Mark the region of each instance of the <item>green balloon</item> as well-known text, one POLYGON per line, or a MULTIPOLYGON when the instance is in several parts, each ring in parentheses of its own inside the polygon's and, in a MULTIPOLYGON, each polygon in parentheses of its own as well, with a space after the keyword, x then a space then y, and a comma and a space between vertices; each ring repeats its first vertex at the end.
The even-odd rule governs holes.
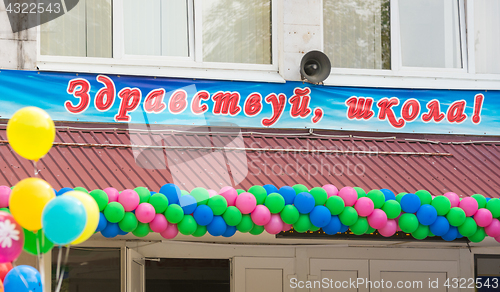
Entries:
POLYGON ((192 215, 184 215, 183 219, 177 224, 178 229, 181 234, 186 235, 191 235, 195 232, 197 228, 197 224, 195 220, 192 215))
POLYGON ((108 195, 102 190, 98 189, 91 191, 90 194, 96 202, 100 211, 102 212, 106 207, 108 205, 109 201, 108 195))
POLYGON ((173 204, 169 205, 164 214, 166 218, 169 223, 176 224, 180 222, 183 218, 184 214, 184 212, 181 206, 177 204, 173 204))
POLYGON ((198 225, 196 230, 192 235, 192 236, 197 237, 201 237, 205 235, 207 231, 207 230, 206 226, 198 225))
POLYGON ((310 194, 314 197, 315 201, 315 205, 317 206, 321 205, 325 205, 326 201, 327 201, 328 197, 326 190, 321 187, 315 187, 310 190, 310 194))
POLYGON ((463 224, 459 226, 458 225, 458 230, 462 236, 467 237, 474 235, 477 231, 477 225, 473 218, 467 216, 463 224))
POLYGON ((427 204, 431 204, 432 200, 432 195, 426 190, 418 190, 418 191, 414 193, 420 198, 421 204, 422 205, 427 204))
POLYGON ((254 185, 247 191, 250 193, 254 195, 256 199, 258 205, 260 205, 264 204, 265 201, 267 196, 267 192, 264 187, 258 185, 254 185))
POLYGON ((339 218, 342 224, 348 226, 350 226, 354 224, 358 219, 358 214, 356 210, 352 207, 349 206, 344 208, 343 212, 339 214, 339 218))
POLYGON ((325 206, 329 209, 332 215, 338 215, 343 212, 343 211, 345 207, 345 203, 341 197, 337 196, 331 196, 331 197, 327 199, 325 206))
POLYGON ((244 192, 246 191, 243 189, 236 189, 238 195, 244 192))
POLYGON ((140 204, 142 203, 149 202, 150 196, 151 198, 151 193, 147 188, 143 187, 137 187, 133 190, 139 195, 140 199, 140 204))
POLYGON ((205 188, 199 187, 197 187, 191 191, 191 195, 196 199, 198 207, 200 205, 205 205, 207 204, 210 197, 209 193, 208 192, 205 188))
POLYGON ((225 221, 227 225, 232 226, 236 226, 241 222, 242 218, 242 214, 241 212, 237 207, 233 206, 229 206, 226 210, 222 216, 225 221))
POLYGON ((303 233, 307 231, 311 228, 311 223, 308 214, 300 214, 298 220, 293 225, 294 230, 300 233, 303 233))
POLYGON ((282 195, 278 193, 271 193, 266 197, 265 201, 265 205, 269 210, 272 214, 276 214, 282 211, 285 206, 285 201, 282 195))
POLYGON ((369 225, 367 220, 366 217, 359 217, 357 221, 353 224, 350 227, 351 231, 356 235, 361 235, 367 232, 369 225))
POLYGON ((376 230, 376 229, 370 226, 369 225, 367 232, 366 230, 365 234, 373 234, 376 230))
POLYGON ((296 223, 299 218, 299 214, 300 215, 296 207, 292 205, 286 205, 283 209, 280 214, 282 221, 287 224, 292 224, 296 223))
POLYGON ((42 230, 37 230, 39 231, 35 233, 27 230, 23 228, 24 236, 24 243, 23 250, 28 253, 34 255, 44 254, 53 249, 54 243, 49 240, 45 235, 42 230))
POLYGON ((368 192, 367 197, 371 199, 373 201, 375 210, 376 209, 381 209, 385 202, 385 196, 383 192, 379 190, 372 190, 368 192))
POLYGON ((362 197, 366 197, 366 193, 362 188, 358 187, 352 187, 356 190, 358 197, 358 199, 362 197))
POLYGON ((314 232, 319 230, 320 228, 321 227, 317 227, 313 225, 310 225, 312 226, 308 229, 313 232, 314 232))
POLYGON ((155 209, 155 213, 159 214, 165 212, 168 206, 169 202, 167 197, 163 194, 159 193, 155 193, 150 197, 149 202, 155 209))
POLYGON ((482 241, 485 239, 486 235, 485 231, 483 227, 478 227, 476 232, 471 236, 468 237, 468 239, 472 242, 477 243, 482 241))
POLYGON ((471 196, 477 201, 478 205, 478 209, 485 208, 486 208, 487 203, 486 199, 483 195, 479 194, 475 194, 471 196))
POLYGON ((0 211, 6 212, 10 214, 11 214, 11 213, 9 209, 10 208, 0 208, 0 211))
POLYGON ((435 237, 435 236, 430 230, 429 228, 428 237, 435 237))
POLYGON ((406 233, 412 233, 417 230, 419 226, 419 222, 416 216, 416 215, 409 213, 403 213, 399 219, 399 226, 402 231, 406 233))
POLYGON ((451 209, 451 203, 449 199, 447 197, 443 196, 436 196, 432 201, 431 205, 436 209, 437 213, 437 215, 441 216, 445 216, 451 209))
POLYGON ((72 190, 84 192, 86 193, 89 193, 88 190, 83 187, 76 187, 72 190))
POLYGON ((251 215, 247 214, 241 216, 243 217, 238 225, 236 225, 237 230, 243 233, 249 232, 249 231, 253 229, 254 225, 254 224, 251 218, 251 215))
POLYGON ((465 222, 466 218, 466 215, 462 208, 456 207, 452 207, 446 216, 451 226, 453 226, 457 227, 461 225, 465 222))
POLYGON ((189 195, 189 192, 185 190, 181 190, 180 193, 181 191, 181 196, 188 195, 189 195))
POLYGON ((500 199, 496 198, 495 198, 488 200, 486 207, 492 214, 493 217, 496 218, 500 217, 500 199))
POLYGON ((402 192, 400 193, 396 196, 396 200, 399 204, 400 202, 402 197, 406 194, 407 194, 406 192, 402 192))
POLYGON ((104 215, 107 220, 112 223, 117 223, 121 221, 124 217, 125 213, 124 207, 118 202, 112 202, 108 204, 104 210, 104 215))
POLYGON ((255 235, 260 235, 264 230, 264 226, 255 225, 255 223, 253 227, 249 232, 250 234, 255 235))
POLYGON ((215 216, 216 215, 222 215, 226 210, 228 205, 226 200, 223 196, 219 195, 215 195, 209 199, 207 204, 212 210, 215 216))
POLYGON ((400 203, 399 203, 395 200, 389 200, 385 202, 382 208, 382 209, 386 214, 388 219, 394 219, 398 217, 401 213, 401 208, 400 203))
POLYGON ((413 232, 411 233, 414 238, 418 240, 422 240, 426 238, 429 234, 430 229, 429 226, 419 224, 418 228, 413 232))
POLYGON ((301 184, 297 184, 292 187, 295 191, 297 195, 298 194, 304 192, 309 192, 308 188, 305 185, 301 184))
POLYGON ((143 223, 139 222, 137 228, 132 232, 134 236, 139 237, 144 237, 148 235, 150 231, 150 228, 148 223, 143 223))
POLYGON ((138 221, 134 213, 130 212, 126 212, 123 218, 118 224, 121 230, 125 232, 133 232, 137 227, 139 222, 138 221))

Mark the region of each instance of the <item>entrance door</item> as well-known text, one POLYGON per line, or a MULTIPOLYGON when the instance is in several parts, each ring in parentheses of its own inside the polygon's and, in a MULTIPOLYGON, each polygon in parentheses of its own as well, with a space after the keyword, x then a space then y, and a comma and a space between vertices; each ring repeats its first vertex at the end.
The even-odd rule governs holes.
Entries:
POLYGON ((143 255, 132 249, 127 247, 126 250, 126 292, 145 292, 145 259, 143 255))
POLYGON ((308 280, 311 280, 311 291, 328 291, 337 290, 355 292, 367 292, 370 290, 364 285, 362 285, 360 281, 364 281, 368 279, 369 264, 369 260, 343 259, 310 259, 310 274, 308 280))
POLYGON ((248 257, 235 257, 234 259, 233 276, 235 290, 232 291, 259 292, 265 291, 268 292, 282 292, 293 291, 290 284, 290 278, 294 277, 294 258, 270 258, 248 257))

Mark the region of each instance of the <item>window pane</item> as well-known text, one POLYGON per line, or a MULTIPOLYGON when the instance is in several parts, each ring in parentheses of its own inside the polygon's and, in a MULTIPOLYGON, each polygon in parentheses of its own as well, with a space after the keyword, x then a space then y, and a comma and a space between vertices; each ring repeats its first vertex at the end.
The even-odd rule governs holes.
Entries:
POLYGON ((146 261, 146 291, 151 292, 182 292, 186 291, 195 292, 230 292, 230 265, 229 260, 225 259, 169 259, 163 258, 158 261, 146 261))
POLYGON ((138 55, 169 56, 178 56, 185 57, 189 56, 188 43, 188 9, 186 0, 150 0, 146 1, 128 0, 124 0, 124 28, 125 50, 125 54, 138 55))
POLYGON ((500 5, 500 1, 496 0, 476 0, 474 8, 475 59, 476 73, 500 73, 500 5))
POLYGON ((343 68, 386 69, 391 69, 390 24, 390 11, 389 0, 324 0, 324 51, 330 59, 332 67, 343 68))
MULTIPOLYGON (((63 265, 66 252, 66 248, 62 248, 61 260, 63 280, 60 292, 73 292, 88 291, 99 292, 101 291, 106 292, 121 291, 120 253, 120 249, 104 248, 84 248, 70 247, 69 256, 67 264, 63 265)), ((55 291, 58 282, 56 278, 57 270, 57 264, 59 256, 59 248, 52 249, 52 291, 55 291)))
POLYGON ((458 0, 400 0, 399 2, 402 62, 402 66, 417 67, 450 68, 462 68, 460 39, 458 0))
POLYGON ((203 0, 203 60, 207 62, 224 62, 239 63, 272 64, 271 47, 271 0, 203 0))
POLYGON ((41 25, 41 54, 45 55, 64 56, 95 57, 103 57, 108 58, 112 57, 112 35, 111 0, 80 0, 76 6, 67 13, 62 16, 41 25))

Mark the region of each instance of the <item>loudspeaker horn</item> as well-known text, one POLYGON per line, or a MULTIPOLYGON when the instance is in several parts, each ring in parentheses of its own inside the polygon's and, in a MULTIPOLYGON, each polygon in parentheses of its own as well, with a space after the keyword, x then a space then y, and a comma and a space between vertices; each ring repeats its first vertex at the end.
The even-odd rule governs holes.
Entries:
POLYGON ((310 51, 304 55, 301 61, 300 68, 300 73, 302 79, 314 84, 319 84, 323 82, 330 75, 331 69, 331 64, 329 58, 323 52, 319 51, 310 51))

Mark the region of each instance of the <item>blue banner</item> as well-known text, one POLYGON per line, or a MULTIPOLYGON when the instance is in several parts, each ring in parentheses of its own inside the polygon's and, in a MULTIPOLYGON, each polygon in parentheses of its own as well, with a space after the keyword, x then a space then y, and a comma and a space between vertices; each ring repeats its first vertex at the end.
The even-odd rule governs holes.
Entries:
POLYGON ((17 110, 25 106, 36 106, 45 110, 57 121, 177 125, 230 125, 242 127, 307 128, 358 131, 400 132, 450 134, 498 135, 500 127, 500 91, 466 90, 389 89, 379 88, 340 87, 317 85, 299 82, 273 83, 240 82, 149 77, 2 70, 0 74, 0 118, 9 118, 17 110))

